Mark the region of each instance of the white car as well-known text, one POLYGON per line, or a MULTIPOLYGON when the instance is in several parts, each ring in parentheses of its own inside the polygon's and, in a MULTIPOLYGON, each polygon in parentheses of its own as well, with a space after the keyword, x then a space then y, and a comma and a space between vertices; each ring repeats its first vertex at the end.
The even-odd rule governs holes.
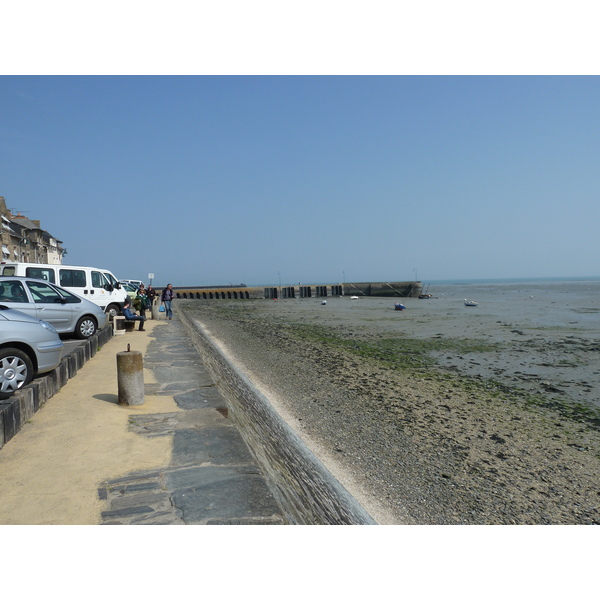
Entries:
POLYGON ((21 311, 35 318, 48 322, 61 334, 68 333, 74 334, 81 339, 89 338, 98 330, 103 328, 107 322, 107 316, 98 305, 51 283, 33 278, 0 276, 0 305, 21 311))
POLYGON ((29 383, 35 375, 51 371, 59 365, 64 345, 57 332, 50 324, 19 311, 0 306, 0 399, 7 399, 18 389, 29 383))
POLYGON ((143 286, 143 282, 139 280, 119 280, 119 283, 124 284, 128 284, 134 288, 135 290, 139 289, 142 284, 143 286))

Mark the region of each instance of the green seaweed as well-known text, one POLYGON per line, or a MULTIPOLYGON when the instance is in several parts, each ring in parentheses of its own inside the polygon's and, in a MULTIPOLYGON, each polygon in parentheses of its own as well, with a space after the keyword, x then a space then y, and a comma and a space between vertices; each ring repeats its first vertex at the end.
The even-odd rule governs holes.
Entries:
POLYGON ((338 334, 327 327, 301 324, 293 324, 286 327, 287 331, 298 338, 327 347, 343 350, 364 359, 376 362, 385 367, 403 370, 414 377, 438 381, 453 385, 471 394, 480 395, 484 394, 489 400, 518 401, 524 409, 547 409, 559 414, 567 420, 587 424, 595 429, 600 429, 600 410, 586 404, 527 391, 490 379, 449 372, 438 366, 436 360, 431 356, 431 352, 456 352, 462 354, 473 352, 489 352, 498 350, 499 345, 467 339, 421 339, 393 337, 373 340, 350 339, 338 334))
MULTIPOLYGON (((528 391, 490 379, 449 371, 438 364, 433 354, 437 352, 464 354, 496 351, 503 348, 502 344, 485 342, 472 339, 440 338, 418 339, 396 335, 387 337, 375 336, 337 330, 328 326, 291 322, 286 317, 270 315, 265 319, 260 316, 260 309, 254 312, 249 311, 238 303, 221 303, 210 306, 210 311, 230 320, 258 323, 264 331, 275 330, 279 333, 314 345, 324 350, 328 348, 344 352, 375 363, 382 367, 400 370, 416 380, 434 380, 464 391, 485 401, 518 403, 521 409, 529 411, 550 411, 572 422, 582 423, 600 431, 600 409, 579 402, 528 391)), ((261 308, 265 304, 254 305, 261 308)))

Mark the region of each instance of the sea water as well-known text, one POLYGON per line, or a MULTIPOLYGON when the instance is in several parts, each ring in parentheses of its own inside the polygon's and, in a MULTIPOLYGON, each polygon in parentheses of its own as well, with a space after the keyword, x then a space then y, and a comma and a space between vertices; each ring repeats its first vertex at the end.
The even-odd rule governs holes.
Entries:
POLYGON ((512 320, 535 327, 562 327, 568 329, 584 330, 591 334, 600 334, 600 279, 578 280, 558 280, 534 281, 516 280, 441 284, 430 287, 430 293, 444 301, 444 305, 451 304, 455 301, 464 303, 464 299, 477 301, 479 305, 473 309, 483 311, 492 317, 512 320))
POLYGON ((403 324, 403 333, 412 337, 423 338, 434 337, 473 338, 498 344, 501 350, 472 356, 451 355, 438 357, 441 365, 457 369, 468 375, 482 376, 547 395, 549 389, 562 399, 589 404, 600 409, 600 279, 577 280, 468 282, 442 283, 429 288, 434 298, 426 300, 411 299, 407 307, 412 309, 412 318, 403 324), (465 306, 465 299, 477 302, 477 306, 465 306))

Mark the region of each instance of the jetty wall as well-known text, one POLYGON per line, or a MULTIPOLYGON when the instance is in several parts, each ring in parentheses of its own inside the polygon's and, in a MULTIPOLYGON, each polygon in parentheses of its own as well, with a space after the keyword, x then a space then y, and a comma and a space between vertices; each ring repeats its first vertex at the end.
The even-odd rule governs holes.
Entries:
POLYGON ((175 288, 176 298, 185 299, 212 300, 227 299, 231 300, 244 299, 278 299, 301 298, 317 298, 343 296, 405 297, 418 297, 422 292, 423 287, 421 282, 367 282, 324 284, 306 284, 260 287, 234 286, 187 286, 175 288))

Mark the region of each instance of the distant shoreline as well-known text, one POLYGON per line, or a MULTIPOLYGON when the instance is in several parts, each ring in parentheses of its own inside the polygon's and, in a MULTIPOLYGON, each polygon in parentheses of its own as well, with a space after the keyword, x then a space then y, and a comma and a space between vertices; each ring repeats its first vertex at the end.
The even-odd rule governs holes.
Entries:
POLYGON ((558 283, 565 282, 583 282, 600 281, 600 276, 583 276, 581 277, 550 277, 528 278, 501 278, 479 279, 459 279, 437 280, 422 280, 424 286, 429 285, 481 285, 531 283, 550 283, 554 282, 558 283))

